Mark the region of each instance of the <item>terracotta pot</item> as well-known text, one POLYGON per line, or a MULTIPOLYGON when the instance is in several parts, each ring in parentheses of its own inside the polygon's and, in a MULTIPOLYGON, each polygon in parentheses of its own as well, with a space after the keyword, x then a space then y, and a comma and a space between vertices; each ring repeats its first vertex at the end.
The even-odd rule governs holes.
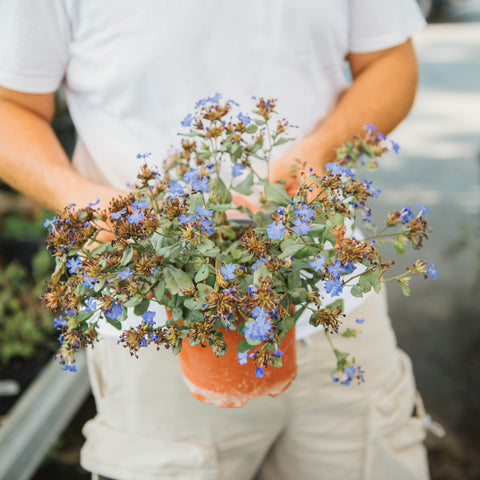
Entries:
POLYGON ((255 374, 255 363, 250 357, 245 365, 239 365, 236 346, 243 337, 236 331, 222 331, 228 347, 225 356, 216 357, 210 346, 204 347, 200 345, 191 346, 188 339, 184 339, 179 358, 184 377, 192 395, 203 402, 222 407, 240 407, 250 400, 267 395, 277 396, 289 387, 295 377, 297 369, 295 327, 286 336, 279 347, 283 351, 282 362, 282 367, 276 367, 270 366, 264 369, 264 378, 257 378, 255 374))

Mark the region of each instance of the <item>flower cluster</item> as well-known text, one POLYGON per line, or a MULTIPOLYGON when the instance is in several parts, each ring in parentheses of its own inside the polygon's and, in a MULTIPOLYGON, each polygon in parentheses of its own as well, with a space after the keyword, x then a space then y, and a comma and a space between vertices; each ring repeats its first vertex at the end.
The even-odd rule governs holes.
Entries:
MULTIPOLYGON (((188 114, 181 123, 186 128, 180 148, 168 158, 162 170, 143 164, 132 192, 112 200, 109 209, 98 210, 95 203, 81 209, 71 205, 45 225, 49 228, 48 249, 55 258, 57 266, 44 296, 46 307, 61 313, 56 322, 62 344, 58 355, 66 368, 73 369, 75 352, 82 347, 96 343, 99 318, 120 329, 131 309, 139 318, 139 326, 123 331, 119 342, 133 354, 150 344, 180 352, 183 343, 209 345, 218 357, 226 352, 225 331, 235 330, 243 336, 237 347, 239 364, 254 362, 256 376, 262 378, 266 367, 282 365, 281 341, 303 313, 310 311, 310 324, 323 328, 328 338, 335 333, 354 337, 355 329, 342 330, 342 294, 347 291, 360 298, 372 289, 378 292, 383 275, 392 263, 381 258, 375 240, 392 240, 398 252, 403 253, 407 244, 419 249, 429 230, 423 216, 429 210, 421 205, 417 214, 407 207, 399 212, 391 212, 383 229, 372 226, 367 201, 381 193, 362 177, 363 172, 376 166, 378 158, 390 149, 398 152, 398 147, 371 125, 360 135, 337 150, 337 162, 329 163, 323 176, 308 169, 299 176, 297 194, 289 195, 282 183, 271 184, 269 178, 272 148, 291 140, 285 136, 288 124, 284 119, 275 121, 276 100, 260 98, 251 113, 233 113, 237 105, 232 100, 222 103, 220 94, 198 101, 195 114, 188 114), (249 197, 255 190, 263 192, 259 211, 234 204, 232 193, 249 197), (358 238, 351 226, 359 218, 373 233, 370 239, 358 238), (159 323, 150 307, 153 303, 165 305, 171 318, 159 323), (266 164, 267 176, 261 176, 258 165, 266 164), (100 241, 107 233, 112 241, 100 241)), ((332 379, 346 385, 363 379, 363 371, 347 354, 336 351, 332 344, 337 360, 332 379)), ((386 280, 397 280, 407 295, 410 273, 436 279, 438 271, 419 260, 403 274, 386 280)), ((150 153, 137 157, 149 161, 150 153)))

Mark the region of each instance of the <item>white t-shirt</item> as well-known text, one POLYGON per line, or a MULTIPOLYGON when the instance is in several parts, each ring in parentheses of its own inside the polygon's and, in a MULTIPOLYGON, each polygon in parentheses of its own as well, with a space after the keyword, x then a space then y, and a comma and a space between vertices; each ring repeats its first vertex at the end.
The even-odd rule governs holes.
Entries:
MULTIPOLYGON (((51 92, 62 85, 79 138, 73 161, 77 170, 93 180, 121 188, 134 181, 140 164, 136 157, 137 153, 152 152, 151 163, 161 165, 170 147, 178 145, 180 122, 192 109, 197 100, 218 92, 238 102, 245 113, 253 107, 252 95, 278 98, 277 110, 298 128, 293 132, 297 139, 304 137, 331 110, 346 87, 345 58, 349 52, 361 53, 379 50, 403 43, 425 24, 415 0, 212 0, 205 2, 194 0, 40 0, 1 0, 0 8, 0 86, 33 94, 51 92)), ((317 331, 304 318, 298 323, 297 336, 301 338, 317 331)), ((347 293, 343 296, 347 313, 353 310, 363 299, 354 298, 347 293)), ((118 331, 108 325, 101 330, 104 335, 118 335, 118 331)), ((138 318, 130 317, 127 323, 137 325, 138 318)))

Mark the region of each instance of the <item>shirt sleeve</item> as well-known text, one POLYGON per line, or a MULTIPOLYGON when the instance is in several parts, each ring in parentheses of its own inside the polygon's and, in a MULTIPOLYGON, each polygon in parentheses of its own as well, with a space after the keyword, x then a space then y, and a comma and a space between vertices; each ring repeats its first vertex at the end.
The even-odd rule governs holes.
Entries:
POLYGON ((350 0, 350 6, 349 21, 350 25, 349 46, 349 51, 355 53, 364 53, 376 51, 402 44, 416 32, 422 29, 426 23, 416 0, 350 0))
POLYGON ((63 0, 0 0, 0 86, 11 89, 28 93, 47 93, 57 90, 63 79, 69 58, 70 24, 63 0))

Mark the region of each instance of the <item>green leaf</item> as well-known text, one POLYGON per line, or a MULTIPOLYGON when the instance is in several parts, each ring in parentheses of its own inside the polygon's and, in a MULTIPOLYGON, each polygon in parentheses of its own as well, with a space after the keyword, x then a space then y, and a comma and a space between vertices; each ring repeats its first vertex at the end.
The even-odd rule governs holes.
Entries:
POLYGON ((122 304, 126 308, 130 308, 135 307, 144 301, 144 298, 140 295, 134 295, 134 296, 122 304))
POLYGON ((196 249, 201 253, 204 255, 210 250, 211 250, 215 247, 215 243, 211 240, 207 238, 205 238, 197 245, 196 249))
POLYGON ((404 254, 406 250, 406 244, 407 240, 404 236, 400 235, 399 235, 395 241, 394 243, 394 247, 397 253, 400 254, 404 254))
POLYGON ((252 347, 247 341, 246 339, 242 339, 237 345, 237 351, 241 353, 243 353, 249 351, 252 347))
POLYGON ((341 332, 341 336, 347 338, 355 337, 358 335, 358 331, 357 329, 353 329, 347 328, 342 334, 341 332))
POLYGON ((246 133, 251 134, 255 134, 258 129, 257 125, 256 125, 252 123, 246 127, 246 133))
POLYGON ((243 181, 236 186, 232 188, 235 191, 243 195, 251 195, 253 192, 251 188, 254 180, 253 173, 250 173, 243 181))
POLYGON ((333 350, 337 360, 337 365, 339 366, 343 366, 345 363, 349 355, 349 354, 345 352, 341 352, 337 349, 335 349, 333 350))
POLYGON ((407 278, 399 279, 398 278, 398 282, 405 297, 406 296, 410 296, 411 294, 411 290, 408 284, 410 279, 409 277, 405 277, 407 278))
POLYGON ((168 269, 169 272, 172 276, 175 282, 177 283, 178 289, 177 293, 181 294, 181 290, 193 288, 193 283, 191 278, 189 274, 184 271, 172 266, 169 266, 168 269))
POLYGON ((158 250, 162 247, 163 243, 163 239, 164 237, 157 232, 154 232, 150 238, 149 240, 153 247, 156 253, 158 254, 158 250))
POLYGON ((214 211, 221 212, 223 212, 231 208, 232 208, 232 204, 230 203, 226 204, 216 204, 208 205, 208 208, 214 211))
POLYGON ((139 316, 143 315, 148 308, 150 304, 150 300, 147 298, 143 298, 141 302, 134 307, 134 314, 138 316, 139 316))
POLYGON ((351 292, 352 296, 360 298, 363 297, 363 291, 358 285, 354 285, 353 287, 352 285, 351 292))
POLYGON ((287 193, 284 186, 277 184, 265 184, 265 197, 270 201, 281 205, 286 206, 290 203, 291 197, 287 193))
POLYGON ((164 272, 165 282, 165 286, 168 291, 171 295, 175 295, 179 293, 179 286, 176 280, 171 272, 167 269, 165 269, 164 272))
POLYGON ((199 299, 200 298, 189 298, 184 301, 184 305, 186 309, 193 310, 201 310, 204 303, 204 302, 199 299))
POLYGON ((262 228, 266 227, 272 223, 272 219, 268 215, 261 211, 258 211, 254 216, 254 220, 257 226, 262 228))
POLYGON ((132 259, 134 254, 134 248, 131 246, 123 252, 123 255, 121 261, 121 265, 124 266, 128 264, 132 259))
POLYGON ((265 279, 266 278, 272 278, 272 275, 266 266, 262 263, 260 263, 258 268, 254 273, 254 284, 258 286, 259 286, 259 279, 261 278, 265 279))
POLYGON ((122 325, 120 321, 118 319, 106 317, 107 322, 109 323, 117 329, 120 330, 122 329, 122 325))
POLYGON ((209 269, 207 264, 203 264, 198 271, 195 276, 195 283, 198 283, 207 278, 209 274, 209 269))
POLYGON ((289 289, 293 289, 300 288, 302 284, 301 285, 301 280, 299 271, 294 271, 289 274, 288 279, 288 287, 289 289))
POLYGON ((110 246, 111 245, 110 242, 103 242, 97 247, 93 249, 90 253, 93 255, 99 255, 105 252, 110 246))
POLYGON ((289 295, 294 299, 302 303, 307 301, 308 297, 307 295, 307 291, 305 288, 299 287, 301 288, 295 288, 289 291, 289 295))
POLYGON ((293 140, 293 138, 290 138, 282 137, 280 138, 274 142, 273 146, 278 146, 283 144, 288 143, 288 142, 293 140))
MULTIPOLYGON (((220 202, 226 204, 231 204, 232 200, 232 197, 230 192, 227 188, 223 181, 217 176, 212 183, 210 190, 210 197, 218 198, 218 201, 208 202, 215 204, 219 204, 220 202)), ((213 208, 210 205, 209 208, 213 208)))
POLYGON ((295 255, 298 251, 304 248, 304 243, 301 242, 296 240, 290 239, 286 239, 281 242, 280 247, 282 251, 282 252, 279 256, 280 259, 284 259, 291 256, 295 255))
POLYGON ((154 290, 154 295, 156 300, 160 302, 161 302, 165 292, 165 283, 162 281, 160 281, 154 290))

